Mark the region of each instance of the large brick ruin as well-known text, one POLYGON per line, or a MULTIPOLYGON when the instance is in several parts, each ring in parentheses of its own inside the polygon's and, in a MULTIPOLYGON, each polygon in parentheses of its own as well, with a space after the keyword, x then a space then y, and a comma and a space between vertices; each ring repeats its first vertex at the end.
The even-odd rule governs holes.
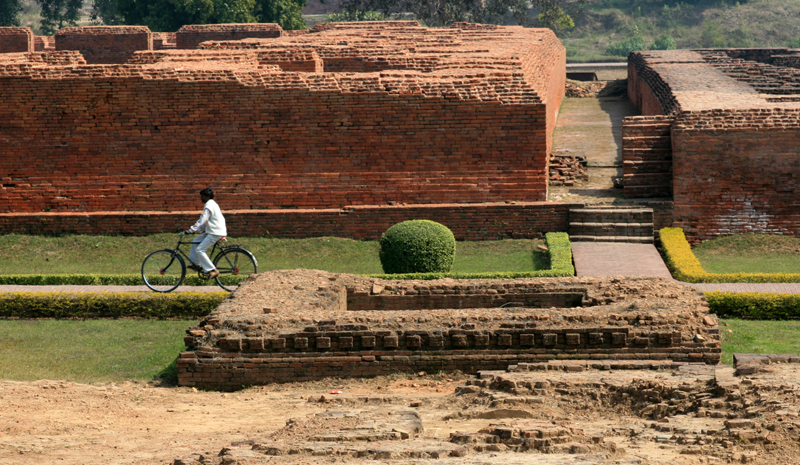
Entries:
POLYGON ((791 49, 746 49, 742 50, 686 50, 636 52, 629 57, 629 96, 644 116, 627 118, 623 122, 626 196, 674 196, 673 225, 684 228, 690 241, 699 241, 722 235, 757 232, 800 235, 800 218, 797 207, 800 183, 800 51, 791 49))
MULTIPOLYGON (((186 27, 174 35, 158 34, 156 42, 147 28, 130 26, 67 28, 55 35, 55 51, 32 52, 0 53, 0 215, 17 232, 33 231, 45 222, 64 232, 108 232, 142 234, 163 231, 163 223, 141 228, 155 215, 196 209, 196 191, 209 184, 215 187, 226 211, 250 211, 251 224, 280 222, 285 209, 306 213, 312 224, 319 210, 347 212, 359 206, 429 205, 433 204, 514 205, 547 211, 547 161, 557 114, 564 90, 565 49, 550 30, 458 24, 448 28, 424 28, 413 22, 324 24, 303 33, 288 34, 275 25, 219 25, 186 27)), ((475 230, 468 213, 450 227, 475 230)), ((384 225, 395 212, 379 215, 384 225)), ((535 237, 552 227, 532 232, 535 237)))
POLYGON ((661 278, 616 279, 584 278, 498 280, 393 281, 308 270, 272 271, 252 276, 198 325, 188 330, 185 342, 188 348, 177 360, 179 385, 232 391, 249 385, 340 377, 374 376, 406 371, 476 371, 506 369, 509 365, 565 360, 592 360, 600 364, 641 361, 718 363, 720 359, 719 330, 716 318, 708 313, 708 305, 700 292, 661 278))

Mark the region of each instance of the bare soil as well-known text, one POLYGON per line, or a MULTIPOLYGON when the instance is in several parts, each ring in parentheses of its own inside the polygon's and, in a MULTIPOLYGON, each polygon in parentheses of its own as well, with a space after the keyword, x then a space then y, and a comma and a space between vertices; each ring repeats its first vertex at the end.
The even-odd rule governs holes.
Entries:
POLYGON ((553 370, 530 372, 489 372, 472 379, 460 374, 407 374, 364 380, 335 380, 256 387, 233 393, 204 392, 189 388, 159 387, 143 383, 88 385, 60 381, 0 382, 0 463, 75 464, 417 463, 518 464, 687 464, 728 463, 793 464, 800 455, 800 405, 797 400, 800 386, 800 367, 789 363, 766 366, 744 377, 728 367, 693 366, 682 370, 553 370), (452 433, 461 439, 450 442, 452 433))

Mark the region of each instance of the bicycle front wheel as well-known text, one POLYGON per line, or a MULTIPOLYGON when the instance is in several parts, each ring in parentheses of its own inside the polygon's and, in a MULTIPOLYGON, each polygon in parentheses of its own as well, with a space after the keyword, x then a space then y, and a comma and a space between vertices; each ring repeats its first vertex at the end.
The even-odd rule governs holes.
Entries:
POLYGON ((145 258, 141 270, 142 277, 147 287, 156 292, 169 292, 175 289, 183 282, 185 275, 186 267, 182 257, 172 250, 166 249, 153 252, 145 258))
POLYGON ((254 256, 249 251, 239 248, 229 248, 224 251, 215 257, 214 262, 215 267, 221 273, 215 278, 218 285, 227 291, 231 292, 238 287, 238 282, 252 274, 257 273, 257 262, 254 256))

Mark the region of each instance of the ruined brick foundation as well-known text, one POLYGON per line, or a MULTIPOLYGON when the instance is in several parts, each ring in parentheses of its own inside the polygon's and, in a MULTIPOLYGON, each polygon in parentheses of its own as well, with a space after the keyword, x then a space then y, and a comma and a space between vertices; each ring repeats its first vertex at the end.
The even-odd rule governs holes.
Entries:
POLYGON ((652 360, 716 364, 720 361, 719 328, 702 295, 690 288, 660 278, 620 279, 583 278, 494 280, 391 281, 308 270, 274 271, 253 276, 198 325, 188 330, 185 340, 188 350, 178 358, 178 378, 181 385, 232 391, 249 385, 319 379, 326 377, 367 377, 402 371, 459 370, 472 373, 482 370, 504 369, 515 364, 569 359, 617 361, 652 360))

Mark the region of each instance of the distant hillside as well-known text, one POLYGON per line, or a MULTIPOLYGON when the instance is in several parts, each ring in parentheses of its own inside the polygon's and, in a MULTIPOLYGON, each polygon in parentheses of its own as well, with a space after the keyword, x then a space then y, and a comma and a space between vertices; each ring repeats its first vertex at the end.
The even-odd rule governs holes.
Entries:
POLYGON ((621 50, 625 49, 619 45, 640 45, 636 48, 651 48, 659 38, 662 45, 668 37, 674 40, 675 48, 744 47, 800 47, 800 2, 793 0, 752 0, 748 2, 736 2, 729 5, 724 2, 689 0, 683 2, 635 0, 594 0, 587 6, 587 10, 576 19, 576 27, 562 38, 568 50, 568 58, 572 61, 590 61, 616 58, 606 53, 609 47, 621 50))

